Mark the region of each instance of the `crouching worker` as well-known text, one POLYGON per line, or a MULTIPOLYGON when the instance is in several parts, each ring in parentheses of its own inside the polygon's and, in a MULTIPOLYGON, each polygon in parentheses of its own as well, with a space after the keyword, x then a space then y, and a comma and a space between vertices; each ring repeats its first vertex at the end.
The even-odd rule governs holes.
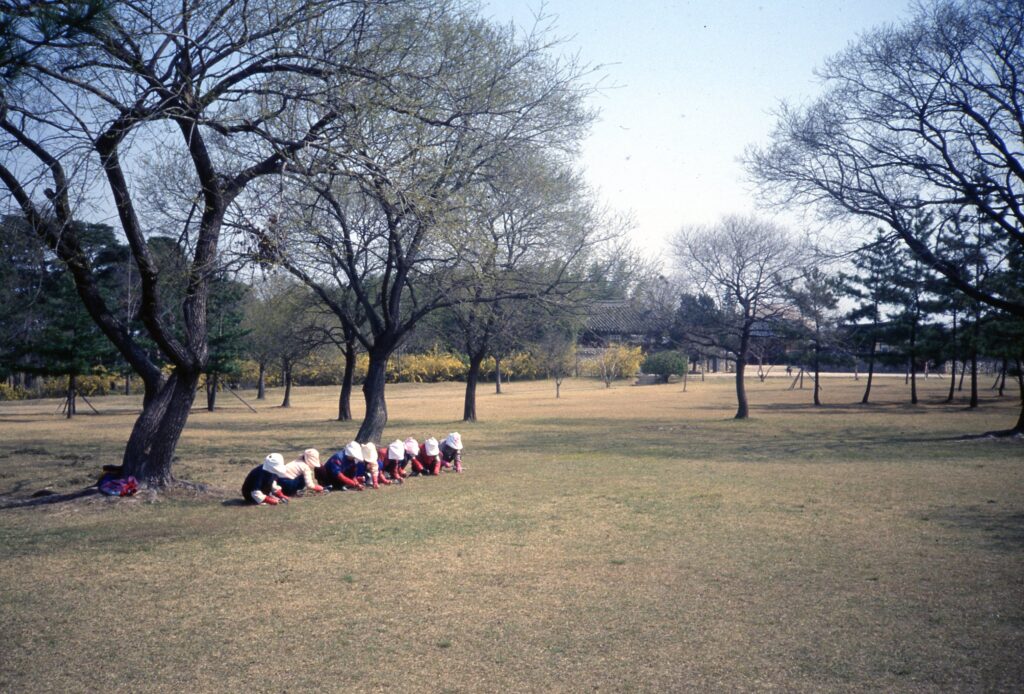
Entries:
POLYGON ((336 452, 321 466, 315 469, 314 473, 318 482, 325 486, 329 485, 338 490, 349 488, 362 491, 364 486, 361 480, 365 472, 365 466, 363 459, 362 448, 358 442, 352 441, 342 450, 336 452))
POLYGON ((422 448, 419 453, 413 460, 413 467, 416 472, 423 475, 439 475, 442 462, 438 442, 436 438, 430 437, 425 440, 422 448))
POLYGON ((380 484, 389 485, 392 483, 384 477, 378 458, 378 451, 376 447, 373 443, 362 444, 363 457, 366 470, 366 475, 367 483, 371 485, 373 489, 378 489, 380 484))
POLYGON ((324 491, 324 487, 317 483, 314 472, 320 465, 320 458, 318 449, 305 449, 303 454, 296 459, 284 465, 284 475, 278 477, 278 483, 285 495, 294 496, 306 489, 319 493, 324 491))
POLYGON ((454 469, 455 472, 459 473, 463 472, 461 454, 463 447, 460 434, 452 431, 440 445, 440 455, 445 469, 454 469))
POLYGON ((243 482, 242 495, 245 501, 251 503, 259 505, 275 505, 288 500, 278 484, 278 474, 284 472, 284 462, 281 454, 273 453, 268 455, 262 464, 252 469, 243 482))

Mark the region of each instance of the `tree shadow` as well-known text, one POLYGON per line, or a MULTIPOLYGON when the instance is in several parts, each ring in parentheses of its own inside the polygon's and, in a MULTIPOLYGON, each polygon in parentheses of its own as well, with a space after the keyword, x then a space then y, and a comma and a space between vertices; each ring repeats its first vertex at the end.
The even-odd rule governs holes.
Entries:
POLYGON ((1024 512, 996 508, 994 500, 989 500, 985 506, 951 507, 937 510, 928 514, 927 519, 934 520, 946 526, 977 535, 984 537, 983 546, 989 549, 1005 552, 1024 552, 1024 512))

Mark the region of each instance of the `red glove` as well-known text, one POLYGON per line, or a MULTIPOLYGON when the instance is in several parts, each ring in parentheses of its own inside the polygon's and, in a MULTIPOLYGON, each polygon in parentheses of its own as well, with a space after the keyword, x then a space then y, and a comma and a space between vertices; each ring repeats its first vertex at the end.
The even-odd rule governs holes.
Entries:
POLYGON ((286 496, 281 489, 276 489, 278 490, 273 490, 272 494, 279 499, 284 499, 288 498, 286 496))
POLYGON ((264 503, 271 506, 276 505, 280 503, 276 497, 272 496, 268 496, 264 498, 264 503))
POLYGON ((318 485, 315 485, 311 488, 313 492, 318 493, 322 492, 325 490, 324 489, 321 485, 317 484, 318 485))

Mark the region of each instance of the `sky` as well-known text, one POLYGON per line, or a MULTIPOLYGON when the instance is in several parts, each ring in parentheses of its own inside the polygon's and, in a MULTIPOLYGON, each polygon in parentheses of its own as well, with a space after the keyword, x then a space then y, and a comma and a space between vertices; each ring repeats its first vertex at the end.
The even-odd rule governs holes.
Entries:
MULTIPOLYGON (((655 257, 666 249, 669 238, 683 226, 711 224, 724 215, 754 213, 771 218, 775 214, 759 206, 739 160, 748 144, 766 144, 775 120, 772 114, 782 100, 804 104, 821 90, 813 70, 871 27, 902 22, 910 14, 904 0, 631 0, 548 0, 543 11, 553 17, 556 34, 569 38, 563 49, 566 53, 578 52, 583 62, 601 66, 603 89, 591 101, 602 115, 584 144, 580 162, 590 182, 610 207, 633 215, 636 247, 655 257)), ((529 26, 541 4, 538 0, 485 0, 482 13, 498 22, 529 26)), ((807 223, 795 214, 776 219, 790 227, 807 223)))

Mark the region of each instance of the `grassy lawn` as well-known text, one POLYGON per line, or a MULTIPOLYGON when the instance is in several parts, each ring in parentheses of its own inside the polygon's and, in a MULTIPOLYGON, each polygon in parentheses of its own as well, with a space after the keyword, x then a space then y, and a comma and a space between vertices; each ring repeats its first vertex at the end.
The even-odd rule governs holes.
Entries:
MULTIPOLYGON (((387 439, 462 431, 467 474, 411 480, 402 487, 299 499, 280 509, 236 505, 243 475, 272 449, 289 456, 310 445, 328 453, 349 441, 357 427, 335 421, 337 389, 297 389, 291 410, 277 409, 278 392, 254 415, 225 393, 218 413, 195 410, 178 450, 177 475, 225 490, 221 498, 174 495, 118 501, 95 498, 48 507, 0 510, 0 691, 619 691, 739 690, 844 691, 1021 690, 1024 678, 1024 447, 1020 441, 957 441, 955 436, 1009 426, 1017 419, 1017 393, 998 400, 988 390, 978 412, 940 403, 949 381, 928 379, 922 405, 909 407, 902 378, 881 378, 872 406, 857 405, 864 380, 828 379, 822 409, 810 406, 811 391, 790 391, 784 377, 749 384, 753 418, 736 423, 731 379, 721 377, 691 384, 638 387, 569 380, 556 401, 552 383, 512 383, 500 397, 484 384, 479 395, 477 425, 460 424, 462 384, 389 386, 387 439)), ((139 400, 115 396, 93 400, 102 413, 64 421, 54 414, 59 402, 0 403, 0 502, 45 487, 65 492, 94 480, 101 463, 118 461, 139 400)))

